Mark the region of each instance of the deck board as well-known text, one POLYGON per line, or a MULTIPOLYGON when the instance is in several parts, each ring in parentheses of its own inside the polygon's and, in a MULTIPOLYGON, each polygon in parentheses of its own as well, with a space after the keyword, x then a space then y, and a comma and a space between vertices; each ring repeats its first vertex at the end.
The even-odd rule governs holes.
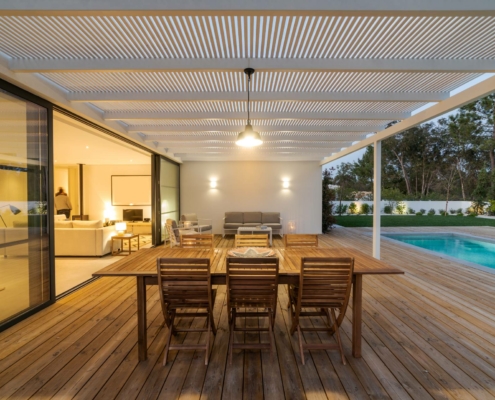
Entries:
MULTIPOLYGON (((287 312, 287 288, 280 285, 275 328, 276 356, 272 361, 269 351, 235 351, 232 367, 228 363, 227 352, 229 335, 224 285, 219 287, 214 315, 218 331, 213 343, 209 366, 204 366, 204 351, 172 351, 166 368, 162 364, 166 331, 164 327, 156 287, 148 287, 148 360, 139 364, 137 356, 135 279, 118 277, 101 278, 62 299, 55 304, 0 334, 0 398, 129 399, 235 399, 239 398, 378 399, 495 399, 495 274, 383 239, 381 252, 383 261, 406 272, 403 276, 366 276, 363 282, 363 358, 354 360, 351 355, 352 310, 350 305, 341 330, 347 365, 342 365, 337 351, 306 351, 306 366, 301 365, 296 336, 289 336, 290 324, 287 312)), ((340 228, 318 238, 322 247, 354 247, 367 254, 371 253, 371 228, 340 228)), ((495 229, 489 227, 463 228, 449 230, 495 239, 495 229)), ((190 332, 173 337, 174 342, 196 343, 205 338, 205 333, 190 332)), ((445 232, 445 228, 383 228, 383 232, 445 232)), ((267 334, 237 332, 236 341, 267 341, 267 334)), ((324 333, 304 332, 304 339, 309 342, 334 341, 324 333)), ((205 325, 202 319, 182 318, 177 322, 184 327, 205 325)), ((216 236, 216 247, 230 247, 234 243, 232 237, 216 236)), ((264 318, 246 318, 241 323, 251 326, 266 325, 264 318)), ((308 325, 317 326, 323 322, 317 317, 303 321, 308 325)), ((283 247, 282 241, 275 235, 273 247, 283 247)))

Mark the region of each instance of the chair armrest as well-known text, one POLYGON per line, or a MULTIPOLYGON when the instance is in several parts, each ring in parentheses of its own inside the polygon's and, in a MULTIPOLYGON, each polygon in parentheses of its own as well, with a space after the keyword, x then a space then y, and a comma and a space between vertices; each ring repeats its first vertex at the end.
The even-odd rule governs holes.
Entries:
POLYGON ((198 218, 198 225, 200 221, 210 221, 211 223, 212 219, 202 218, 198 218))

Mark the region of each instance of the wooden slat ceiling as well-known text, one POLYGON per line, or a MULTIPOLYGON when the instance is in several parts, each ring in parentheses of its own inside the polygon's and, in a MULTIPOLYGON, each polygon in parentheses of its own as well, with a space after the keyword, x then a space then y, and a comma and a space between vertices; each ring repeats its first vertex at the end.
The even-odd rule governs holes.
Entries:
POLYGON ((415 110, 429 103, 446 99, 450 92, 487 72, 495 72, 495 15, 479 13, 457 14, 436 12, 431 15, 414 13, 380 14, 297 12, 218 12, 210 11, 161 13, 83 15, 49 15, 45 10, 44 15, 0 15, 0 51, 8 60, 11 71, 35 76, 65 91, 68 100, 85 103, 95 109, 108 121, 118 121, 122 129, 152 147, 185 160, 225 160, 244 159, 267 160, 319 160, 382 129, 391 121, 406 119, 415 110), (237 149, 234 143, 237 134, 246 122, 246 79, 241 69, 249 66, 257 68, 252 81, 252 99, 253 124, 266 142, 258 149, 237 149))

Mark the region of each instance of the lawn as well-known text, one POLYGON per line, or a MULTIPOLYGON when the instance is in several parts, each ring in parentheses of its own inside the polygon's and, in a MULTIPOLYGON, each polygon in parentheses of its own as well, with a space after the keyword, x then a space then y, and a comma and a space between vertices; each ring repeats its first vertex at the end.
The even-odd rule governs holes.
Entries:
MULTIPOLYGON (((424 216, 381 216, 381 226, 386 227, 410 227, 433 226, 495 226, 495 219, 478 218, 470 217, 447 216, 447 217, 437 215, 433 216, 424 216)), ((372 216, 360 215, 354 216, 336 216, 336 224, 346 227, 372 227, 373 225, 372 216)))

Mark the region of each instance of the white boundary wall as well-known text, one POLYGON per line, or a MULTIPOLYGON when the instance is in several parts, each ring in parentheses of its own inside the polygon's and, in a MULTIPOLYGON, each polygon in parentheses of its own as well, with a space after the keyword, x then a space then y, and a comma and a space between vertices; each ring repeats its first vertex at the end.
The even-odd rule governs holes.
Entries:
MULTIPOLYGON (((432 207, 438 215, 440 209, 445 210, 446 201, 409 201, 405 200, 401 201, 406 205, 406 209, 412 208, 416 213, 421 209, 425 209, 427 213, 432 207)), ((471 201, 448 201, 448 210, 462 208, 464 213, 471 205, 471 201)), ((348 206, 353 202, 358 205, 358 211, 360 208, 362 203, 366 203, 372 206, 374 201, 342 201, 342 204, 346 204, 348 206)), ((384 207, 390 202, 386 200, 381 200, 381 212, 383 212, 384 207)), ((338 206, 340 202, 338 200, 334 201, 335 206, 338 206)))

